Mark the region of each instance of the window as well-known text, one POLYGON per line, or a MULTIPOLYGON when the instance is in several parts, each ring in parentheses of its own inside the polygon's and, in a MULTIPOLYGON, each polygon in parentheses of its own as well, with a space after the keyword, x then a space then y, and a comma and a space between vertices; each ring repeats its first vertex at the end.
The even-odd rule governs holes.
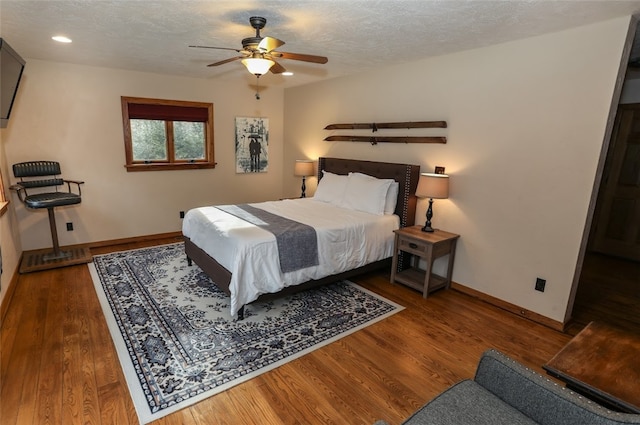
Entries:
MULTIPOLYGON (((3 182, 1 172, 0 174, 0 216, 4 215, 8 207, 9 202, 5 197, 3 182)), ((1 262, 1 257, 0 260, 1 262)))
POLYGON ((171 170, 180 169, 214 168, 213 111, 213 103, 207 103, 127 97, 122 97, 122 109, 127 171, 171 170))

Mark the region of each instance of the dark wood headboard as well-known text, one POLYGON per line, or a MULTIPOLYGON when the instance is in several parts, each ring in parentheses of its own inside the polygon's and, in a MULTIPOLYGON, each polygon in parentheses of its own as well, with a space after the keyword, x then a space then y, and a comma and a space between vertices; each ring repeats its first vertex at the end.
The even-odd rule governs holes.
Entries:
POLYGON ((346 175, 350 172, 358 172, 378 178, 387 179, 394 179, 399 183, 398 200, 396 206, 395 212, 400 218, 400 226, 403 227, 414 225, 417 200, 415 193, 417 187, 420 171, 420 166, 416 165, 368 161, 349 159, 320 157, 318 161, 318 182, 322 177, 322 171, 325 170, 332 173, 342 175, 346 175))

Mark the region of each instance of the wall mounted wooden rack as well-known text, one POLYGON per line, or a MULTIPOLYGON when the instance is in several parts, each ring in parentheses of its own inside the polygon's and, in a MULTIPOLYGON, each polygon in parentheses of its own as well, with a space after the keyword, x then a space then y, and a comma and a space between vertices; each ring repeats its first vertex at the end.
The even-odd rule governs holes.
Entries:
MULTIPOLYGON (((420 121, 418 122, 401 122, 379 123, 359 123, 331 124, 326 126, 324 130, 338 130, 347 129, 366 130, 370 129, 374 133, 381 129, 405 129, 428 128, 447 128, 447 121, 420 121)), ((375 146, 378 143, 446 143, 446 137, 420 136, 368 136, 346 135, 336 135, 326 137, 324 141, 340 141, 363 142, 368 142, 375 146)))

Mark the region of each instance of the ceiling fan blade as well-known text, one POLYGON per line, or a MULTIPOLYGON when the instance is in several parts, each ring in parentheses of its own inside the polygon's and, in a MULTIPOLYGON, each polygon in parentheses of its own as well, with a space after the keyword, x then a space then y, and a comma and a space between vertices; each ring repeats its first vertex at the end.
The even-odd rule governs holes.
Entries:
POLYGON ((270 52, 275 49, 285 44, 285 42, 281 40, 271 37, 266 36, 262 39, 258 45, 258 50, 262 52, 270 52))
POLYGON ((294 53, 286 52, 271 52, 271 55, 278 58, 296 60, 315 63, 324 64, 328 62, 328 58, 327 57, 305 54, 294 53))
POLYGON ((234 57, 217 62, 207 65, 209 67, 217 66, 225 64, 239 59, 244 59, 244 56, 240 56, 238 57, 234 57))
POLYGON ((241 51, 242 50, 231 48, 233 47, 223 47, 205 46, 190 46, 188 47, 193 47, 197 49, 207 49, 226 50, 231 50, 231 51, 240 53, 241 51))
POLYGON ((187 47, 194 48, 203 48, 208 49, 227 50, 234 51, 239 53, 243 52, 241 50, 233 48, 220 47, 206 46, 194 45, 190 45, 187 47))
POLYGON ((274 65, 270 68, 270 72, 274 74, 280 74, 284 72, 286 72, 286 68, 285 68, 277 62, 274 61, 274 65))

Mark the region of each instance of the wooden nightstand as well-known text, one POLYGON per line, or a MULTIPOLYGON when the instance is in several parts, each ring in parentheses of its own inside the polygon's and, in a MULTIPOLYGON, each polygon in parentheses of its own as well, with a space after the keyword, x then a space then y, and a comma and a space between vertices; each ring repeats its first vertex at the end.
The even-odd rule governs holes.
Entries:
POLYGON ((454 262, 456 245, 459 235, 441 230, 436 230, 432 232, 425 232, 421 231, 422 226, 417 225, 394 230, 395 236, 394 251, 391 274, 391 283, 401 283, 423 292, 423 297, 427 298, 429 292, 441 288, 449 288, 451 284, 451 278, 454 262), (449 258, 446 278, 432 273, 433 260, 449 254, 449 258), (401 251, 411 254, 410 267, 398 273, 398 256, 401 251), (418 267, 419 259, 425 259, 427 269, 423 270, 418 267))

